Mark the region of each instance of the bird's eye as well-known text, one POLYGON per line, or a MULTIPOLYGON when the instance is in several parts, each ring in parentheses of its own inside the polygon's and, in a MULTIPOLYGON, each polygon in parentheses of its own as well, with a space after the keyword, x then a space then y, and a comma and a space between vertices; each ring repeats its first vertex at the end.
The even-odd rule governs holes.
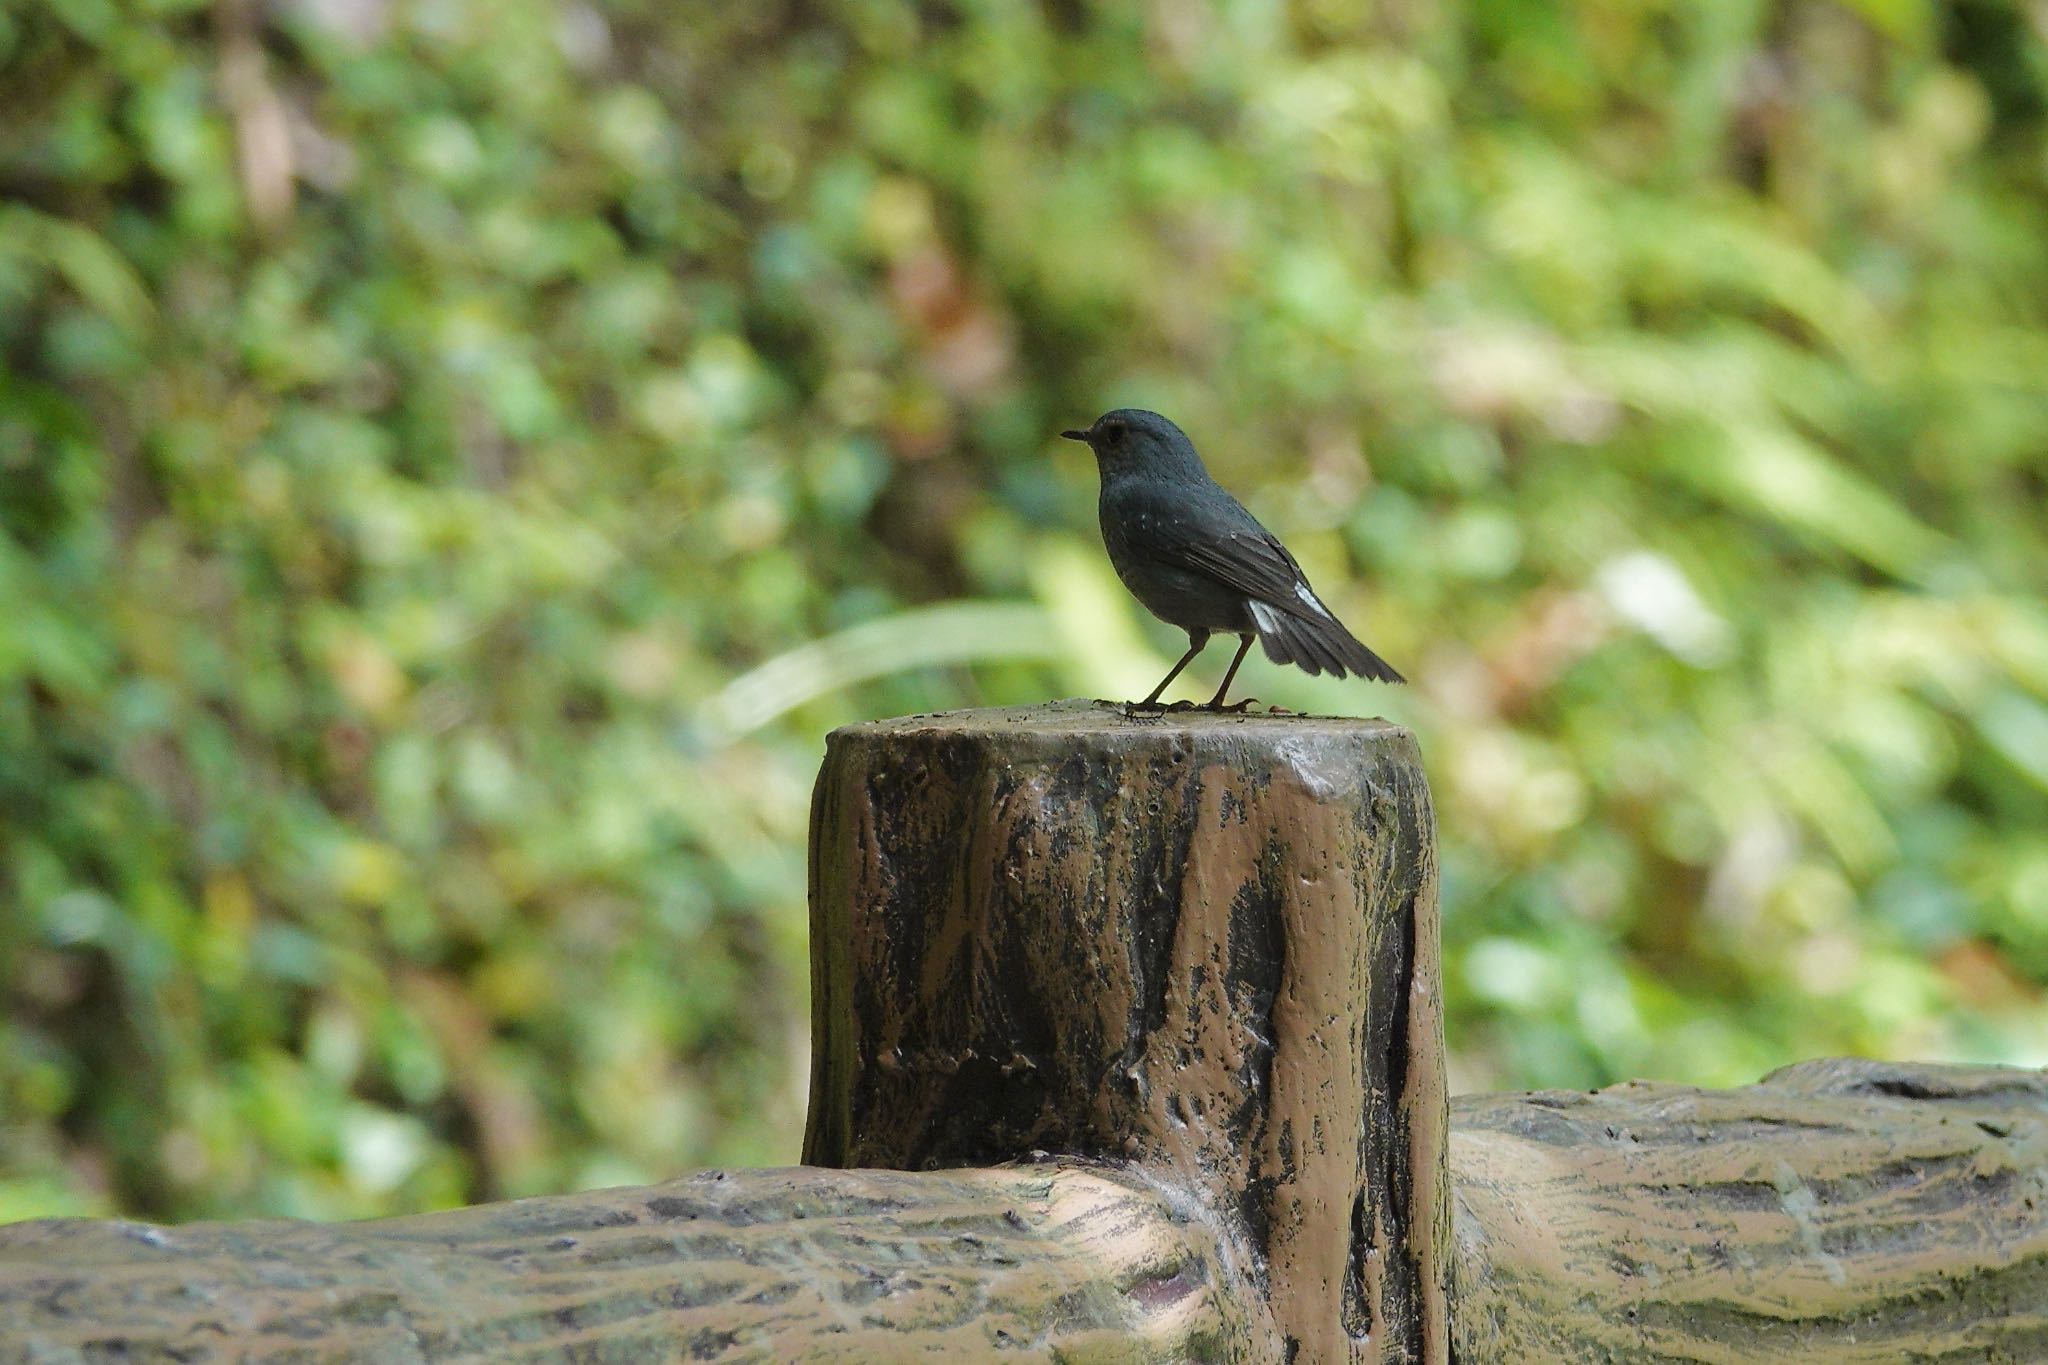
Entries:
POLYGON ((1126 432, 1125 424, 1119 421, 1110 423, 1105 426, 1105 439, 1112 445, 1121 444, 1126 432))

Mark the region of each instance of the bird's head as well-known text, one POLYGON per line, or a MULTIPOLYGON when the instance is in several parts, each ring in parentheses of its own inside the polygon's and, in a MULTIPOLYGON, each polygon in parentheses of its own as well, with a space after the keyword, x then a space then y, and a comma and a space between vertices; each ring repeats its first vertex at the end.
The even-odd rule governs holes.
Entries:
POLYGON ((1142 473, 1166 476, 1201 476, 1204 471, 1190 439, 1173 422, 1158 413, 1140 409, 1116 409, 1102 415, 1088 429, 1062 431, 1062 437, 1086 443, 1095 454, 1102 474, 1142 473))

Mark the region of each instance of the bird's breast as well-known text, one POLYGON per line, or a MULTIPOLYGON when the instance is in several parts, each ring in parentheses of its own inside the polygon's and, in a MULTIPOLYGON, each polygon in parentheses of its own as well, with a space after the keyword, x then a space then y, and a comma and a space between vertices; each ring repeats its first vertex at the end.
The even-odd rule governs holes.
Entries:
POLYGON ((1168 623, 1189 630, 1201 629, 1242 633, 1254 628, 1245 595, 1205 574, 1175 563, 1173 535, 1187 533, 1187 526, 1157 507, 1121 508, 1105 496, 1101 509, 1102 534, 1111 563, 1121 582, 1148 611, 1168 623))

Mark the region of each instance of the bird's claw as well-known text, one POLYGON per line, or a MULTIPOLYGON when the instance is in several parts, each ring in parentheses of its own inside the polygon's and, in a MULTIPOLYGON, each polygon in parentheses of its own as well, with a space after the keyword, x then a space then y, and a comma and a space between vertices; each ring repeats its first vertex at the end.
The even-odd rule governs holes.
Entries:
POLYGON ((1156 701, 1135 701, 1122 703, 1121 708, 1127 717, 1156 717, 1171 713, 1182 713, 1200 711, 1216 714, 1245 714, 1259 699, 1248 697, 1235 703, 1223 704, 1219 702, 1197 703, 1185 699, 1168 703, 1156 701))

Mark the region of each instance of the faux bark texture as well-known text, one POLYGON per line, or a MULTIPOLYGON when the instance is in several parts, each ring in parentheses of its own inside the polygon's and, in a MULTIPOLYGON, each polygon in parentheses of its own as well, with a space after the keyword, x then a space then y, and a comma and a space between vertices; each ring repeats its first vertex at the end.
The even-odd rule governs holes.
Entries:
MULTIPOLYGON (((148 1225, 72 1220, 0 1226, 0 1362, 420 1361, 591 1361, 844 1362, 929 1359, 1094 1362, 1273 1362, 1253 1293, 1191 1196, 1162 1186, 1143 1168, 1059 1160, 1038 1165, 921 1173, 800 1169, 703 1173, 668 1185, 531 1200, 377 1223, 148 1225)), ((2038 1072, 1839 1061, 1802 1064, 1737 1091, 1631 1084, 1600 1092, 1465 1097, 1454 1104, 1451 1147, 1458 1263, 1450 1336, 1460 1365, 1552 1365, 1556 1362, 1709 1362, 1713 1365, 1896 1365, 1900 1362, 2048 1361, 2048 1077, 2038 1072)))
POLYGON ((354 1225, 43 1222, 0 1228, 0 1362, 284 1360, 841 1362, 926 1359, 1088 1362, 1683 1362, 1821 1365, 2048 1361, 2048 1077, 2033 1071, 1818 1061, 1725 1093, 1638 1082, 1601 1092, 1472 1097, 1456 1103, 1446 1144, 1433 841, 1427 793, 1410 736, 1381 722, 1176 714, 1133 720, 1114 707, 1069 704, 855 726, 832 736, 813 811, 814 1070, 806 1168, 699 1175, 682 1181, 354 1225))
POLYGON ((1824 1060, 1785 1068, 1751 1087, 1721 1092, 1635 1082, 1599 1092, 1461 1097, 1454 1105, 1451 1165, 1456 1196, 1457 1277, 1452 1338, 1460 1362, 1709 1362, 1713 1365, 1874 1365, 2048 1361, 2048 1073, 1997 1069, 1824 1060))
POLYGON ((666 1185, 519 1201, 383 1222, 338 1225, 262 1222, 157 1227, 66 1219, 0 1228, 0 1359, 9 1362, 420 1361, 568 1361, 867 1362, 927 1359, 1104 1362, 1228 1361, 1254 1365, 1244 1285, 1232 1283, 1212 1232, 1142 1175, 1070 1162, 1037 1166, 922 1174, 794 1169, 704 1173, 666 1185))
POLYGON ((1020 710, 963 712, 854 726, 832 734, 812 807, 814 1062, 806 1161, 823 1166, 934 1168, 1007 1160, 1030 1150, 1124 1156, 1197 1193, 1240 1232, 1241 1265, 1272 1317, 1261 1358, 1315 1362, 1445 1361, 1449 1212, 1433 829, 1428 794, 1412 736, 1382 721, 1191 713, 1132 717, 1110 704, 1068 703, 1020 710))

